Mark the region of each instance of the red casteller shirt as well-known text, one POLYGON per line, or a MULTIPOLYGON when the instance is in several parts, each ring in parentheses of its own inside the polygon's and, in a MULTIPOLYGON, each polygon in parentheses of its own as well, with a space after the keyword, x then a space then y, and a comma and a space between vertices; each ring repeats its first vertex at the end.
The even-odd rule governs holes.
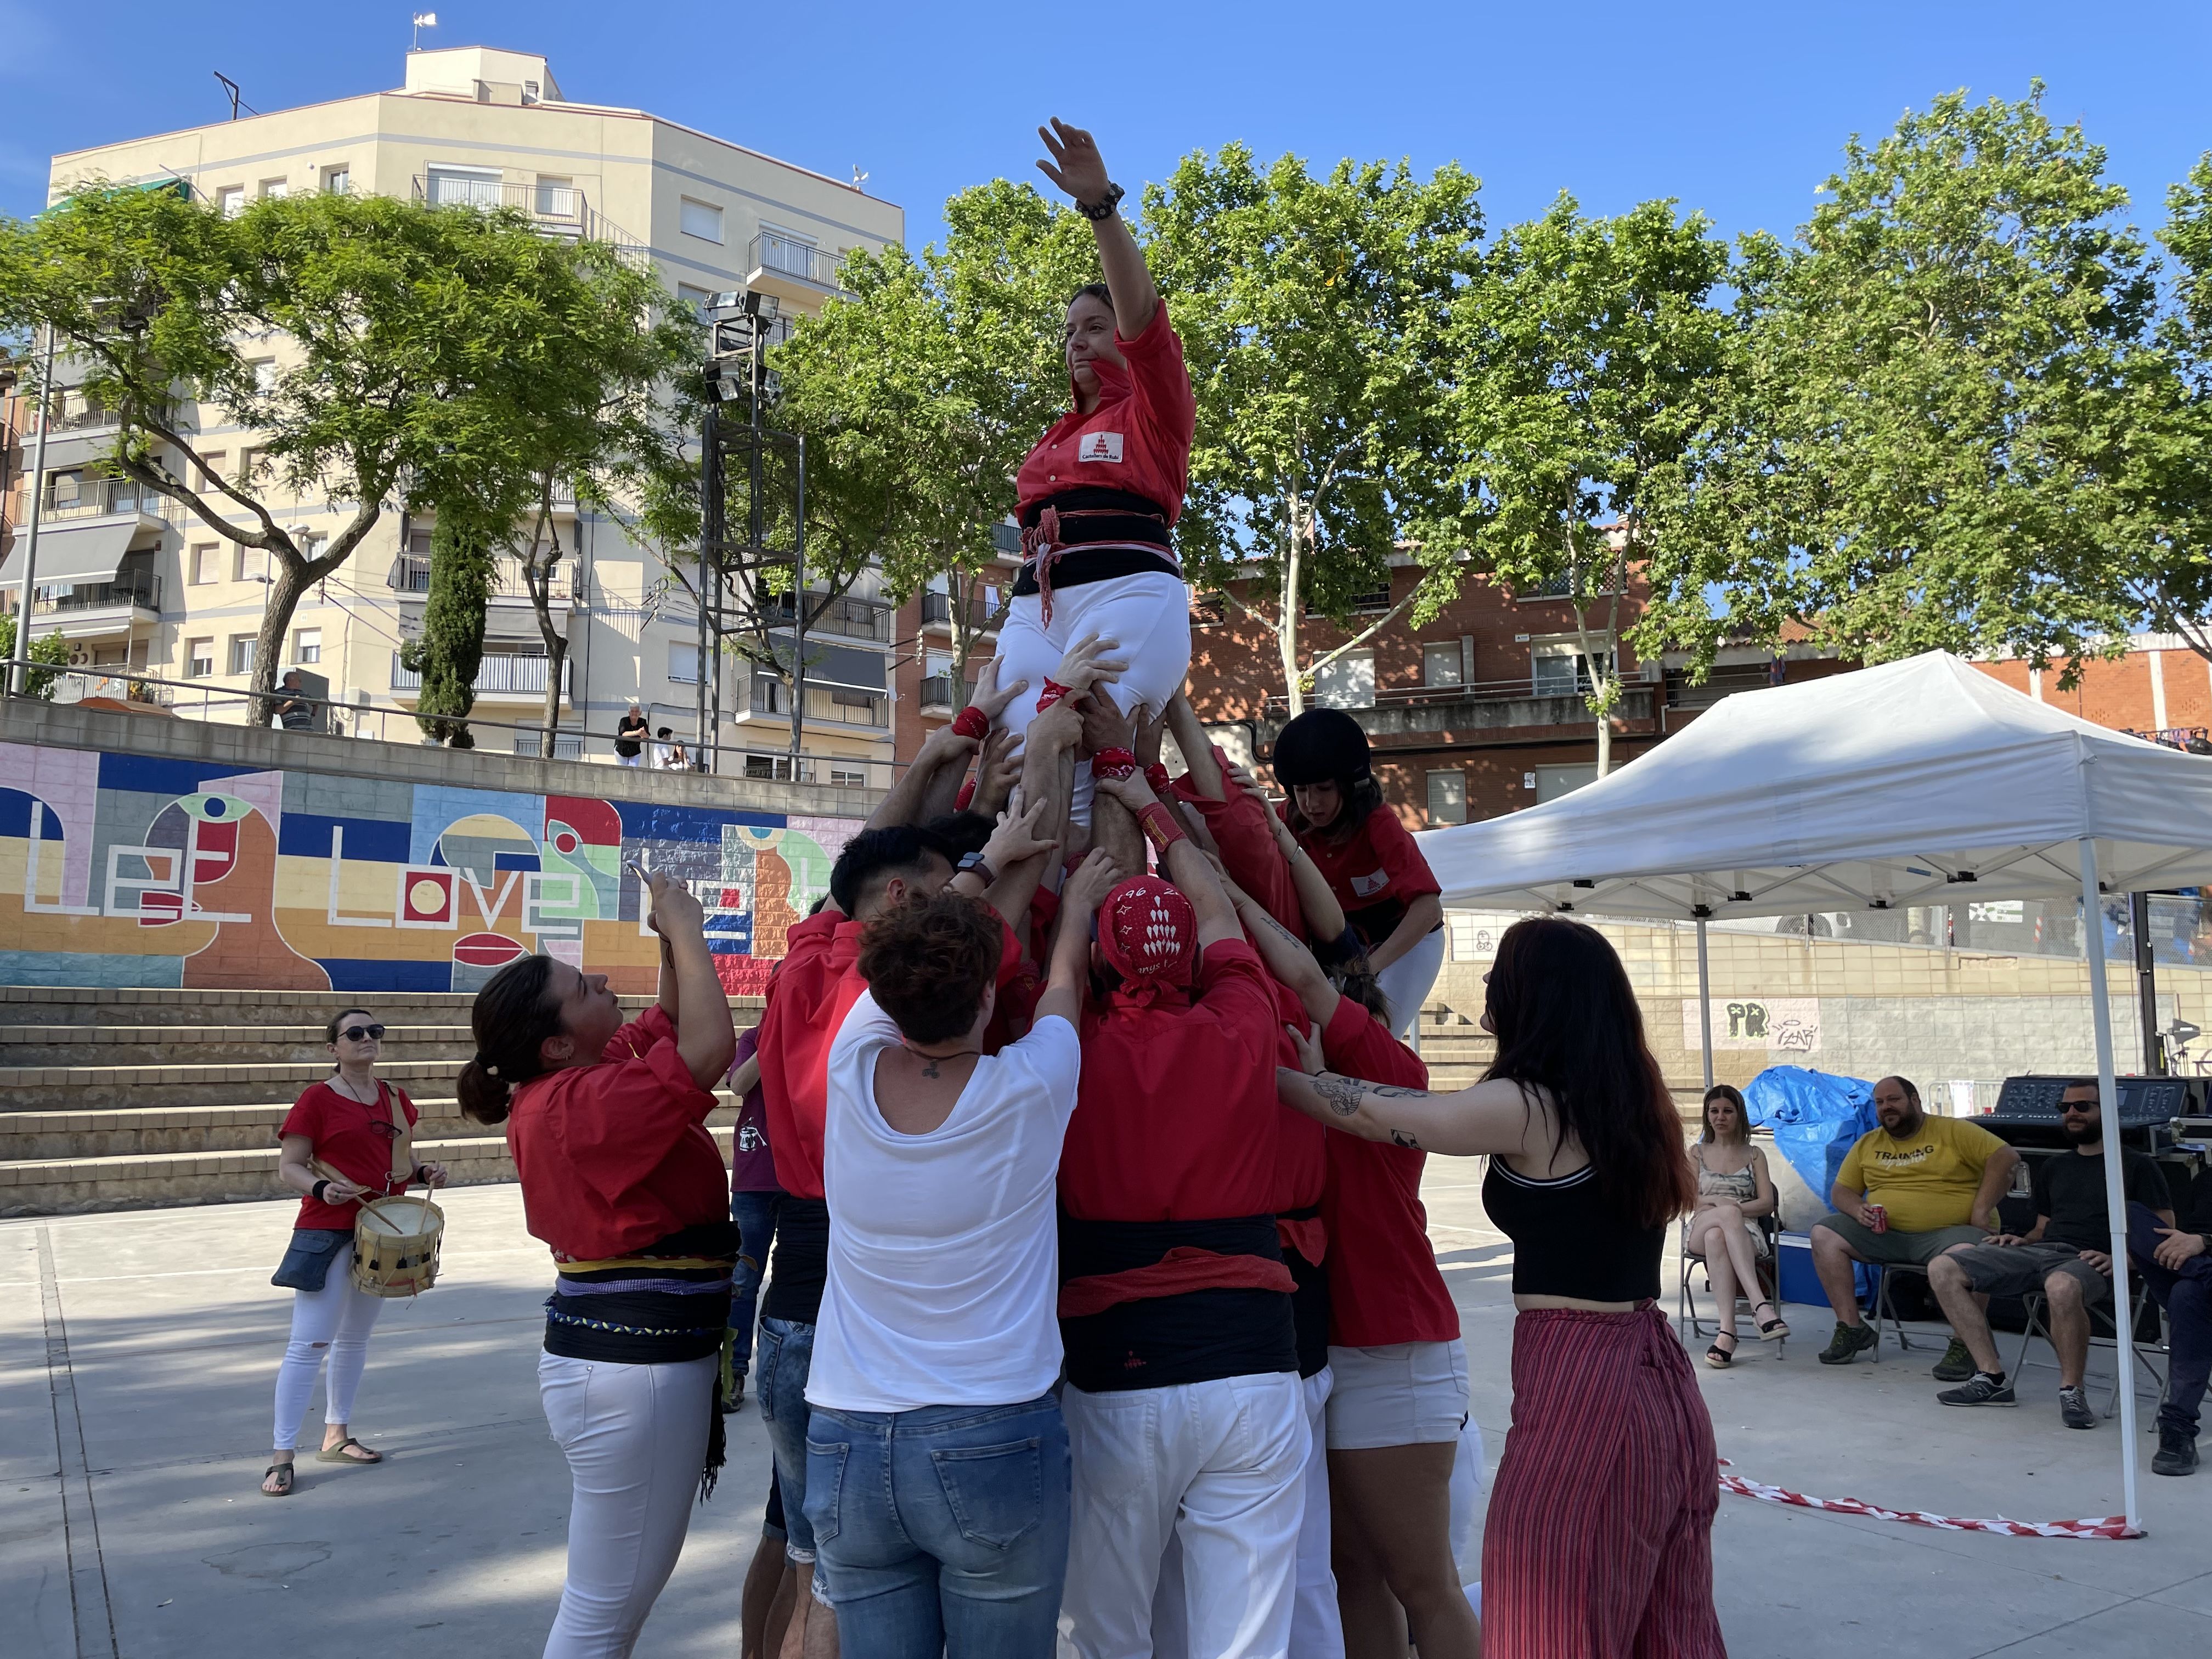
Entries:
MULTIPOLYGON (((827 908, 788 931, 786 954, 769 981, 757 1048, 776 1172, 784 1191, 802 1198, 824 1200, 823 1166, 830 1051, 848 1014, 866 987, 856 967, 866 923, 827 908)), ((1024 969, 1020 941, 1001 921, 1001 957, 997 982, 1002 1001, 1018 993, 1024 969)), ((994 1033, 1004 1024, 994 1018, 994 1033)))
MULTIPOLYGON (((1273 1184, 1273 1208, 1279 1218, 1322 1205, 1327 1185, 1329 1130, 1318 1121, 1280 1103, 1279 1095, 1275 1127, 1276 1147, 1273 1184)), ((1313 1023, 1298 994, 1270 975, 1269 981, 1276 1000, 1277 1065, 1297 1067, 1299 1058, 1286 1026, 1304 1032, 1313 1023)), ((1285 1249, 1295 1249, 1314 1267, 1322 1266, 1328 1243, 1325 1218, 1316 1216, 1297 1220, 1278 1220, 1279 1237, 1285 1249)))
MULTIPOLYGON (((1424 895, 1441 893, 1441 888, 1412 836, 1386 805, 1372 810, 1348 840, 1335 843, 1316 830, 1299 834, 1297 839, 1330 885, 1349 921, 1369 947, 1378 945, 1395 930, 1411 902, 1424 895)), ((1287 823, 1291 808, 1286 800, 1277 810, 1287 823)))
MULTIPOLYGON (((1322 1213, 1331 1242, 1327 1264, 1330 1296, 1332 1346, 1364 1347, 1457 1340, 1461 1333, 1458 1315, 1426 1233, 1425 1210, 1418 1194, 1426 1155, 1420 1151, 1326 1131, 1328 1178, 1322 1213)), ((1357 1002, 1345 997, 1322 1033, 1323 1053, 1329 1069, 1341 1075, 1403 1087, 1426 1088, 1426 1066, 1357 1002)))
MULTIPOLYGON (((404 1091, 379 1080, 380 1102, 372 1107, 340 1093, 325 1082, 312 1084, 297 1100, 279 1127, 279 1138, 304 1134, 313 1143, 313 1158, 379 1196, 399 1193, 404 1184, 392 1181, 391 1098, 396 1097, 410 1127, 418 1121, 419 1113, 404 1091)), ((351 1231, 356 1224, 360 1207, 356 1204, 332 1205, 304 1194, 295 1229, 351 1231)))
POLYGON ((1017 475, 1018 505, 1024 510, 1071 489, 1097 487, 1133 492, 1157 504, 1170 526, 1179 518, 1188 485, 1189 458, 1194 429, 1195 405, 1182 345, 1162 301, 1147 325, 1133 341, 1115 336, 1115 345, 1127 361, 1127 369, 1094 360, 1101 392, 1099 405, 1087 416, 1075 408, 1050 428, 1026 458, 1017 475))
POLYGON ((614 1035, 596 1065, 567 1067, 531 1080, 515 1090, 506 1138, 520 1179, 528 1232, 550 1245, 557 1259, 592 1261, 630 1255, 683 1228, 727 1218, 728 1191, 722 1157, 703 1121, 719 1104, 716 1095, 696 1083, 676 1048, 674 1022, 657 1006, 614 1035))
MULTIPOLYGON (((1173 793, 1198 813, 1218 847, 1224 865, 1231 878, 1273 918, 1302 940, 1309 935, 1291 871, 1276 846, 1266 805, 1232 784, 1226 784, 1227 799, 1217 802, 1200 794, 1186 775, 1170 783, 1173 793)), ((1225 771, 1231 762, 1218 746, 1213 750, 1217 763, 1225 771)))
POLYGON ((1171 998, 1150 1006, 1085 1010, 1079 1102, 1063 1146, 1060 1184, 1062 1205, 1079 1220, 1148 1222, 1227 1218, 1274 1212, 1277 1128, 1282 1111, 1274 1081, 1279 1048, 1279 1007, 1273 988, 1252 946, 1231 939, 1206 948, 1199 964, 1196 1001, 1185 1006, 1171 998))

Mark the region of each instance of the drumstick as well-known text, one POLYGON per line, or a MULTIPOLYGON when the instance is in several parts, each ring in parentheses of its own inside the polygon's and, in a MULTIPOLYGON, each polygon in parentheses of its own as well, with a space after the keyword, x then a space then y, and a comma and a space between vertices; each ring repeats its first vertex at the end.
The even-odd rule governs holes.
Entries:
MULTIPOLYGON (((368 1211, 387 1227, 397 1232, 406 1232, 406 1229, 397 1224, 391 1217, 379 1208, 364 1193, 353 1200, 368 1211)), ((349 1179, 319 1159, 310 1158, 310 1166, 326 1180, 345 1180, 349 1179)))

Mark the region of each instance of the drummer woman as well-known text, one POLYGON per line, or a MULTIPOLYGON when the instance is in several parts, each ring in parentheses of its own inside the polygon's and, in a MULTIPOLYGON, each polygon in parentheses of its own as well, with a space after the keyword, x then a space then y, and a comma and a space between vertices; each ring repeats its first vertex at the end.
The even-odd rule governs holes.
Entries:
MULTIPOLYGON (((1055 120, 1038 131, 1052 158, 1037 165, 1091 222, 1105 281, 1079 289, 1066 309, 1062 343, 1074 406, 1039 440, 1017 475, 1024 557, 1000 643, 1002 684, 1025 678, 1040 694, 1016 699, 1001 718, 1017 734, 1062 691, 1048 678, 1074 642, 1093 635, 1128 665, 1110 688, 1120 708, 1163 708, 1184 684, 1191 655, 1188 594, 1170 536, 1182 507, 1194 424, 1194 403, 1182 350, 1139 247, 1115 208, 1125 192, 1113 182, 1090 134, 1055 120)), ((1088 823, 1091 775, 1079 768, 1073 805, 1079 821, 1088 823)))
POLYGON ((417 1110, 404 1091, 380 1081, 374 1074, 386 1028, 366 1010, 346 1008, 327 1022, 325 1037, 336 1065, 332 1077, 310 1085, 295 1103, 280 1127, 279 1179, 304 1194, 290 1247, 272 1282, 295 1290, 292 1328, 276 1389, 274 1449, 260 1489, 265 1496, 286 1497, 294 1491, 295 1438, 326 1358, 325 1425, 319 1462, 372 1464, 383 1459, 350 1434, 349 1417, 366 1360, 366 1343, 384 1302, 355 1286, 349 1267, 359 1198, 398 1194, 412 1180, 442 1187, 447 1173, 436 1164, 414 1164, 395 1174, 395 1150, 417 1120, 417 1110))
POLYGON ((506 1122, 531 1234, 550 1244, 558 1269, 539 1368, 542 1405, 572 1471, 568 1571, 546 1659, 616 1659, 629 1654, 684 1545, 695 1491, 710 1486, 721 1452, 716 1382, 737 1250, 720 1152, 703 1121, 719 1103, 713 1088, 730 1069, 736 1043, 728 1004, 704 938, 701 903, 679 881, 650 877, 651 923, 662 940, 659 1002, 627 1026, 605 977, 541 955, 506 966, 477 994, 471 1017, 477 1053, 458 1080, 462 1110, 480 1123, 506 1122))
POLYGON ((1316 708, 1300 714, 1285 726, 1273 748, 1273 770, 1291 797, 1280 811, 1298 844, 1328 880, 1389 1005, 1392 1035, 1402 1037, 1410 1030, 1437 975, 1444 955, 1440 886, 1410 835, 1386 807, 1372 773, 1370 746, 1364 731, 1352 716, 1337 708, 1316 708))

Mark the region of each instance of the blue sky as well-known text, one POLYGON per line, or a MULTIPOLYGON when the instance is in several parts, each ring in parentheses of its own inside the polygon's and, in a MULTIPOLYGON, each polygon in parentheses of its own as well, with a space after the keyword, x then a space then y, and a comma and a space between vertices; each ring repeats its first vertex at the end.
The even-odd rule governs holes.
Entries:
MULTIPOLYGON (((865 168, 870 191, 905 206, 912 240, 935 235, 945 196, 993 175, 1034 178, 1035 123, 1051 113, 1093 127, 1117 177, 1133 190, 1188 150, 1243 139, 1265 156, 1291 149, 1321 166, 1343 155, 1407 157, 1421 171, 1455 158, 1480 176, 1492 227, 1538 212, 1563 187, 1598 212, 1666 195, 1705 211, 1725 233, 1795 227, 1853 130, 1872 136, 1944 89, 2015 98, 2039 74, 2054 117, 2083 119, 2148 227, 2162 218, 2162 191, 2212 143, 2212 110, 2200 82, 2212 51, 2212 9, 2201 3, 2054 3, 1654 4, 1428 4, 887 5, 872 0, 761 8, 424 0, 441 17, 424 45, 491 45, 545 52, 571 98, 641 107, 841 177, 865 168)), ((410 34, 408 5, 236 1, 222 8, 102 0, 96 30, 52 1, 0 0, 0 210, 21 215, 41 205, 51 153, 222 118, 227 106, 211 71, 225 71, 264 110, 398 85, 410 34)))

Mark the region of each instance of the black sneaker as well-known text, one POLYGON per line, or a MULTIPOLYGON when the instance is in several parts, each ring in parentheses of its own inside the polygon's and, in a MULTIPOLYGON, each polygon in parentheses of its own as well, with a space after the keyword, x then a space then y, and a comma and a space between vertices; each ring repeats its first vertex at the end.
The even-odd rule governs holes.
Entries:
POLYGON ((1875 1348, 1879 1340, 1877 1331, 1866 1324, 1848 1325, 1838 1320, 1829 1344, 1817 1357, 1820 1363, 1832 1365, 1847 1364, 1858 1353, 1875 1348))
POLYGON ((2196 1471, 2199 1461, 2193 1432, 2161 1425, 2159 1430, 2160 1447, 2151 1464, 2152 1472, 2158 1475, 2185 1476, 2196 1471))
POLYGON ((1962 1386, 1938 1392, 1938 1403, 1955 1407, 2011 1406, 2017 1404, 2013 1385, 2004 1376, 1978 1372, 1962 1386))
POLYGON ((2084 1389, 2081 1386, 2062 1387, 2058 1395, 2062 1419, 2067 1427, 2078 1430, 2090 1430, 2099 1425, 2097 1415, 2087 1401, 2084 1389))
POLYGON ((1964 1342, 1954 1336, 1942 1357, 1933 1368, 1931 1374, 1936 1380, 1947 1382, 1960 1382, 1971 1378, 1976 1372, 1976 1365, 1970 1352, 1964 1342))

